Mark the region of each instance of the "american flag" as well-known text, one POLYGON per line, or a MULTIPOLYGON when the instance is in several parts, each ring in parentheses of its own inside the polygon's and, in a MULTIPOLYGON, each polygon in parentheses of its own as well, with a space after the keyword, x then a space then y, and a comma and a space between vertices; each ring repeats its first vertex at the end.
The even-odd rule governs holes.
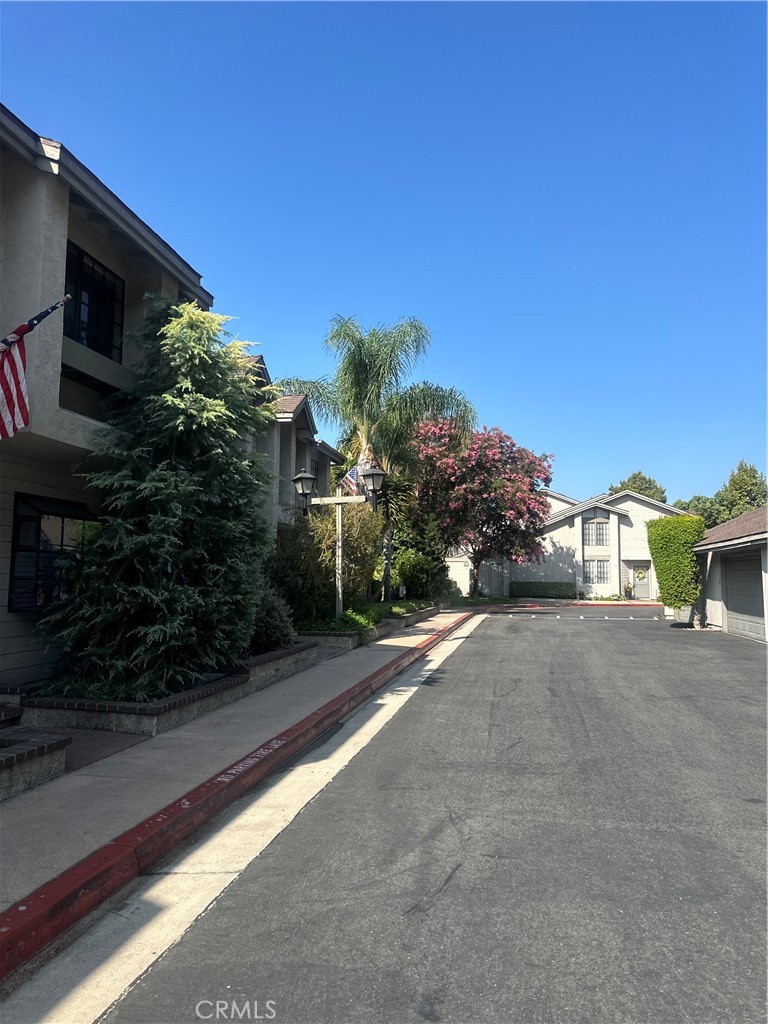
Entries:
POLYGON ((33 330, 45 318, 64 304, 72 296, 66 295, 62 300, 43 311, 20 326, 0 341, 0 438, 7 438, 12 436, 19 430, 29 425, 29 404, 26 380, 26 356, 24 336, 33 330))
POLYGON ((353 466, 340 482, 340 486, 351 495, 359 495, 362 491, 359 481, 359 471, 357 466, 353 466))

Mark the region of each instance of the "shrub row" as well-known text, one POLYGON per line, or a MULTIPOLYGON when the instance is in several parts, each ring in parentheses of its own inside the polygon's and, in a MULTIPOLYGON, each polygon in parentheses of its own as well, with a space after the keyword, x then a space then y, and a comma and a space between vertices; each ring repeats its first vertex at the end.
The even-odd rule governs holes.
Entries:
POLYGON ((573 599, 577 598, 576 586, 575 582, 517 581, 509 581, 509 597, 531 597, 573 599))

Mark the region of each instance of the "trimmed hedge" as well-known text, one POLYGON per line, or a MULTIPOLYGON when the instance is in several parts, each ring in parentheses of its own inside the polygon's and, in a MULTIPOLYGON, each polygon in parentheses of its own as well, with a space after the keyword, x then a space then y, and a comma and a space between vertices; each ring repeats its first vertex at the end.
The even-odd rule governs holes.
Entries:
POLYGON ((509 597, 533 597, 550 598, 577 599, 576 583, 572 582, 562 582, 510 581, 509 586, 509 597))
POLYGON ((685 515, 677 517, 666 517, 649 521, 647 525, 649 547, 659 587, 661 600, 668 607, 677 609, 695 605, 701 591, 701 580, 698 562, 692 547, 703 538, 706 527, 702 517, 685 515))

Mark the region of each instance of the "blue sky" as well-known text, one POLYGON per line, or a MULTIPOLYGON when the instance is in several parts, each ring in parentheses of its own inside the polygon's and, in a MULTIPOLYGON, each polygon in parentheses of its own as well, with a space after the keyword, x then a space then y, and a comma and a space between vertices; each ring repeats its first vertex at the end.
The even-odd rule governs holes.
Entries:
POLYGON ((238 336, 259 343, 272 375, 320 376, 333 370, 321 344, 332 315, 355 315, 364 327, 417 315, 432 331, 433 345, 418 377, 464 389, 485 425, 499 425, 526 447, 555 454, 554 488, 584 499, 640 468, 666 486, 669 499, 716 491, 741 457, 765 467, 765 6, 758 3, 541 3, 4 3, 0 9, 2 100, 34 130, 61 141, 204 275, 218 312, 235 315, 238 336))

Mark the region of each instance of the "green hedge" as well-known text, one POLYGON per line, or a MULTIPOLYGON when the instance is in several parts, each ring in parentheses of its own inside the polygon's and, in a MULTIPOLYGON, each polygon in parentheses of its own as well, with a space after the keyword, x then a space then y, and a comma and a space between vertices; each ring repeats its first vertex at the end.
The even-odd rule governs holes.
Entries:
POLYGON ((577 599, 576 582, 512 581, 509 584, 509 597, 531 597, 572 599, 577 599))
POLYGON ((647 525, 649 547, 659 587, 661 600, 667 607, 678 608, 695 605, 701 590, 700 572, 696 556, 692 549, 694 544, 701 540, 705 531, 705 522, 700 516, 666 517, 649 521, 647 525))

